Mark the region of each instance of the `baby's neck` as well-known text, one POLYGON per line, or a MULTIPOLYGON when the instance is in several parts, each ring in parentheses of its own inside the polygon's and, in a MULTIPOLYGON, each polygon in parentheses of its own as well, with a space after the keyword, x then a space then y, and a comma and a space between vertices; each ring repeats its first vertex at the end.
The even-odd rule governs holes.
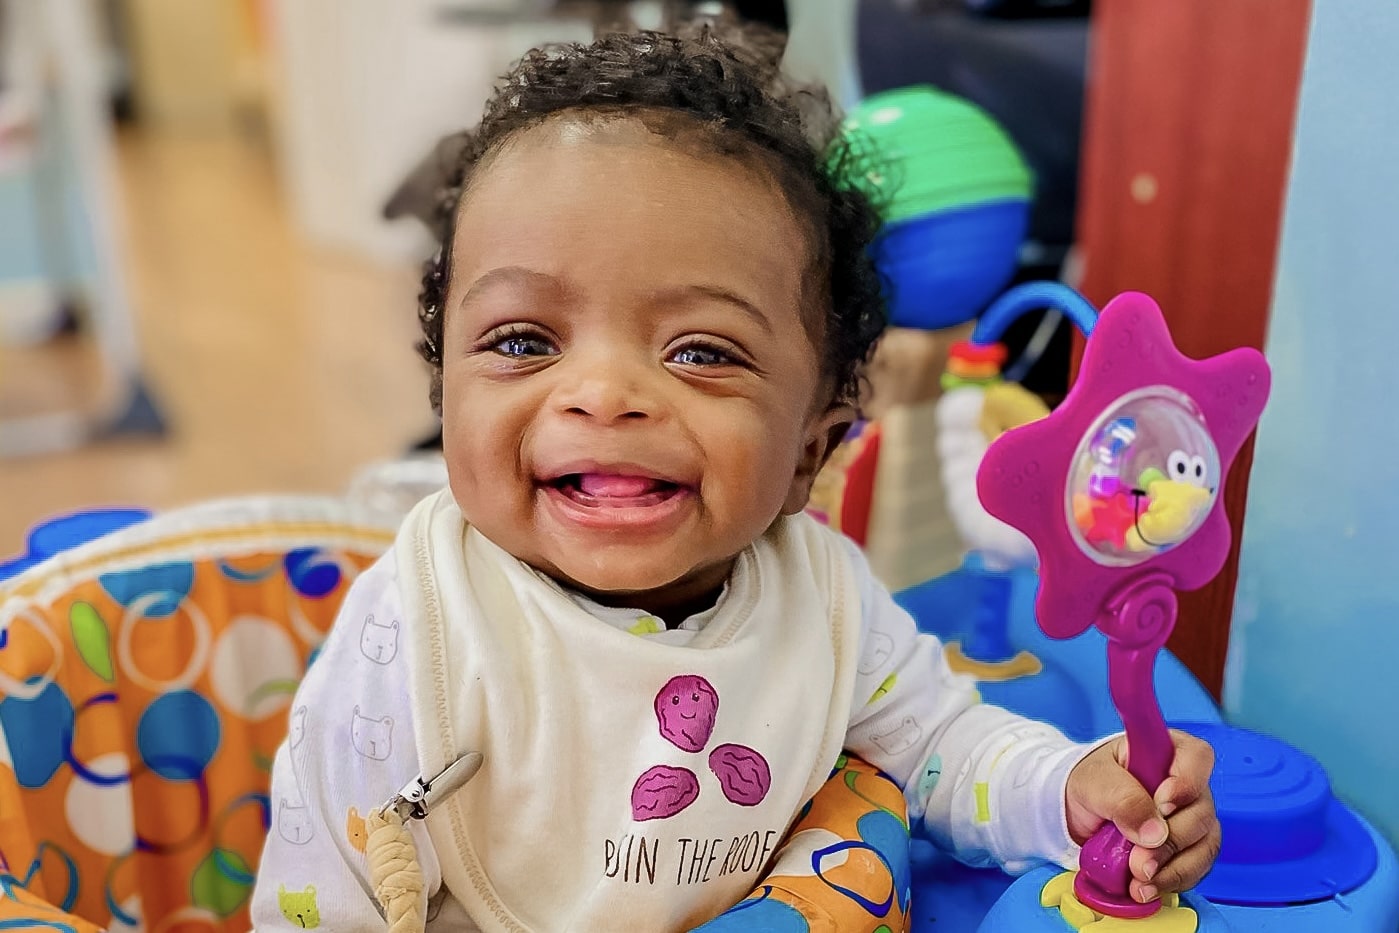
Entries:
POLYGON ((723 589, 722 585, 693 595, 681 596, 653 591, 631 593, 597 592, 584 589, 579 591, 600 605, 616 608, 639 610, 657 618, 669 629, 677 629, 686 619, 713 608, 717 603, 723 589))
POLYGON ((704 569, 666 586, 644 591, 600 591, 579 585, 574 581, 559 581, 603 606, 640 610, 658 618, 670 629, 678 628, 686 619, 713 608, 719 600, 733 567, 731 560, 725 565, 704 569))

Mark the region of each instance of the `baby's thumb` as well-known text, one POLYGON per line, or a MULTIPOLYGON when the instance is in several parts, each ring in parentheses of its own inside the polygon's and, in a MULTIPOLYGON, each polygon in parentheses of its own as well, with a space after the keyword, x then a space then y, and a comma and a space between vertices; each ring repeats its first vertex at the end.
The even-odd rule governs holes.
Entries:
POLYGON ((1151 796, 1141 784, 1124 769, 1104 769, 1085 791, 1086 806, 1102 818, 1111 820, 1130 842, 1148 848, 1157 848, 1169 838, 1167 824, 1161 817, 1151 796))

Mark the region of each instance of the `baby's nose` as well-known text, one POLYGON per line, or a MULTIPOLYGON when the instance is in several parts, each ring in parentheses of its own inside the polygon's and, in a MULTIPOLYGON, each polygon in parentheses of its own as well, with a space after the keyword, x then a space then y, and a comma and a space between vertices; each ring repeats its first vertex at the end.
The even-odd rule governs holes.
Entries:
POLYGON ((578 367, 567 385, 561 389, 557 397, 560 410, 567 414, 586 417, 607 423, 642 420, 656 416, 660 408, 659 393, 655 390, 647 376, 637 371, 639 367, 631 366, 615 360, 600 360, 592 364, 578 367))

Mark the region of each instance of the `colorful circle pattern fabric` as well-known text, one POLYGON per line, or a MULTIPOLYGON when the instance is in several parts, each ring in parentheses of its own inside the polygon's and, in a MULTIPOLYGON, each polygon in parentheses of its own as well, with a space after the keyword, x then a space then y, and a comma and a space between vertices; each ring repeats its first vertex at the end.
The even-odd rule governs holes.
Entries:
POLYGON ((289 548, 199 560, 155 560, 141 568, 93 574, 49 605, 30 604, 9 617, 0 656, 0 724, 4 739, 0 775, 0 929, 24 917, 24 929, 96 930, 57 911, 100 920, 111 930, 178 926, 231 931, 248 929, 247 906, 270 813, 266 790, 272 756, 285 733, 289 699, 330 625, 348 585, 388 542, 371 536, 362 549, 289 548))
POLYGON ((908 929, 912 879, 908 825, 903 794, 891 778, 858 759, 842 756, 835 770, 790 831, 768 877, 750 897, 698 929, 695 933, 753 933, 808 933, 819 930, 838 930, 844 933, 895 933, 908 929))

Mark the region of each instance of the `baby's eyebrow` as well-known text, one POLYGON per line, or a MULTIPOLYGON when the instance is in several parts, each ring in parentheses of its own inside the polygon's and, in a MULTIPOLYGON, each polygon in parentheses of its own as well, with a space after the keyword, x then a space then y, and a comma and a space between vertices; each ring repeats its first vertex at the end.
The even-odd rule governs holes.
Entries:
POLYGON ((536 289, 543 288, 559 289, 563 284, 553 276, 519 266, 505 266, 488 271, 476 279, 466 291, 461 300, 460 306, 465 306, 487 291, 503 286, 513 286, 536 289))
POLYGON ((674 305, 696 303, 700 301, 716 301, 730 305, 744 312, 763 328, 768 334, 772 334, 772 326, 767 316, 752 302, 732 290, 719 286, 694 284, 661 290, 652 297, 657 304, 674 305))

